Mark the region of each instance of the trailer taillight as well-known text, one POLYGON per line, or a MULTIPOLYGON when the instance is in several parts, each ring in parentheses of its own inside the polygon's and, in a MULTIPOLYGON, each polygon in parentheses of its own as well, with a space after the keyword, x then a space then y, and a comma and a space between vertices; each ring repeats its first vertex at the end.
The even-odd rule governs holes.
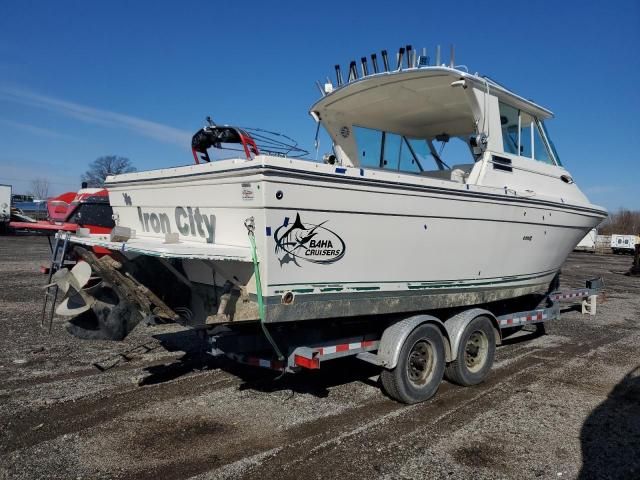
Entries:
POLYGON ((309 369, 320 369, 320 361, 318 357, 311 358, 311 359, 304 357, 300 355, 294 355, 294 361, 295 365, 301 367, 309 369))

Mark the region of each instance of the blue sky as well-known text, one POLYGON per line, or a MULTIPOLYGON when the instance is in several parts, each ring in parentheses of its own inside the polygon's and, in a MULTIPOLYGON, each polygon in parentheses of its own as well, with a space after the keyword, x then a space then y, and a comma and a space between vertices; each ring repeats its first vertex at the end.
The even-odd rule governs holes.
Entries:
POLYGON ((54 191, 75 190, 88 163, 100 155, 126 155, 140 170, 191 163, 189 140, 208 114, 220 123, 257 126, 286 133, 311 150, 316 127, 307 110, 319 95, 313 82, 333 73, 333 65, 340 62, 345 72, 350 60, 384 49, 395 52, 400 45, 411 44, 416 48, 456 44, 456 62, 497 80, 515 91, 553 110, 557 117, 548 124, 562 161, 592 201, 612 209, 623 207, 640 209, 640 173, 638 147, 640 140, 640 2, 636 0, 609 2, 570 1, 484 2, 457 1, 379 2, 164 2, 6 1, 0 6, 0 183, 14 184, 14 192, 25 191, 34 177, 49 177, 54 191))

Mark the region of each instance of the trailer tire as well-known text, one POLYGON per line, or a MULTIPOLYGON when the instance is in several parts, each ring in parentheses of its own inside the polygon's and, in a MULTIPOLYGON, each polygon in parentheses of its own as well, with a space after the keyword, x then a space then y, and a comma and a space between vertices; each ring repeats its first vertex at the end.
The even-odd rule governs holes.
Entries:
POLYGON ((432 324, 422 324, 415 328, 408 336, 402 346, 396 367, 390 370, 385 369, 381 372, 380 379, 384 390, 390 397, 403 403, 412 404, 424 401, 432 397, 436 392, 443 378, 446 361, 444 339, 438 327, 432 324))
POLYGON ((452 382, 464 386, 476 385, 484 381, 491 369, 494 360, 496 340, 494 328, 489 318, 485 316, 479 316, 470 322, 465 329, 458 345, 456 359, 448 364, 445 371, 445 377, 452 382))

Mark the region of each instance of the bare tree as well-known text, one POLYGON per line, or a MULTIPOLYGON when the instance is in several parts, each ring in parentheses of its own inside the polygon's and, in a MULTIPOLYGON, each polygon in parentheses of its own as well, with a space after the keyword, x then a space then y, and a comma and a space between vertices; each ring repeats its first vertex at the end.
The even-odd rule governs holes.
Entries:
POLYGON ((81 180, 87 183, 89 187, 102 187, 104 184, 107 176, 117 174, 134 172, 137 170, 128 158, 112 155, 100 157, 90 163, 88 170, 81 176, 81 180))
POLYGON ((640 211, 632 211, 625 209, 621 209, 617 212, 611 213, 599 227, 599 233, 606 235, 611 234, 632 234, 636 235, 640 234, 640 211))
POLYGON ((29 193, 35 199, 42 200, 46 200, 49 196, 50 184, 48 180, 44 178, 37 178, 31 181, 31 189, 29 193))

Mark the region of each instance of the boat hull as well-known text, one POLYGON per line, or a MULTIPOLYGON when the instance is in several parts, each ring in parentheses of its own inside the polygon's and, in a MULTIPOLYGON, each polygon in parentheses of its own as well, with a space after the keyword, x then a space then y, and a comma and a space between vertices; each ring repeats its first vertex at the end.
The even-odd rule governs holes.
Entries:
MULTIPOLYGON (((174 175, 120 178, 109 185, 111 203, 121 225, 136 229, 139 235, 162 237, 168 229, 191 241, 247 247, 249 243, 244 221, 253 216, 267 322, 275 322, 421 311, 486 303, 545 291, 571 250, 589 230, 601 221, 605 213, 595 207, 566 204, 549 199, 520 196, 516 192, 409 175, 341 168, 304 162, 274 159, 268 161, 236 162, 195 169, 175 169, 174 175)), ((249 297, 255 300, 255 283, 244 268, 241 275, 249 297)), ((207 260, 211 267, 229 278, 235 275, 222 261, 207 260)))

